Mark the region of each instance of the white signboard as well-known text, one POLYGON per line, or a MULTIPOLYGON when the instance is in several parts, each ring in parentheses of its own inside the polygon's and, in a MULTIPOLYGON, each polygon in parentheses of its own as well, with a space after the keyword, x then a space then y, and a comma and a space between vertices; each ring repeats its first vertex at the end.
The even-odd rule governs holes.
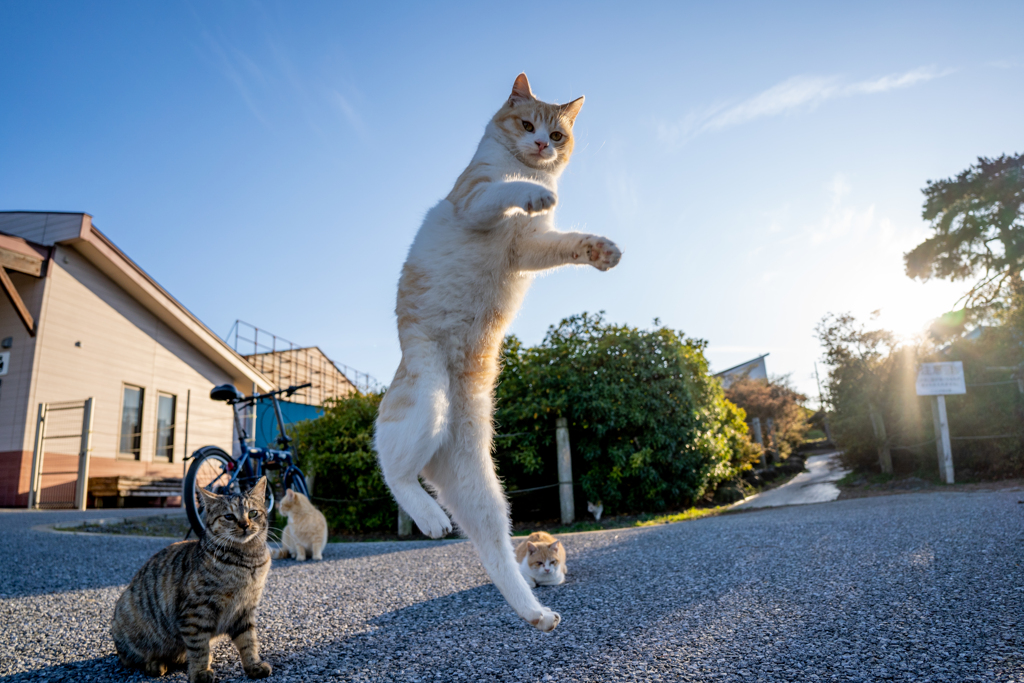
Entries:
POLYGON ((10 352, 2 352, 0 355, 0 375, 6 375, 8 371, 10 356, 10 352))
POLYGON ((937 396, 959 394, 966 394, 966 388, 962 361, 953 362, 925 363, 920 365, 916 381, 916 393, 920 396, 937 396))

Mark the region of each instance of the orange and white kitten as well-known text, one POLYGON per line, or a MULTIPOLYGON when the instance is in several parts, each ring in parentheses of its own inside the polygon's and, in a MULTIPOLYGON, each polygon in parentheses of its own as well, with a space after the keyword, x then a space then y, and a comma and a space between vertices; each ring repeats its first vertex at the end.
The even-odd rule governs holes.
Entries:
POLYGON ((565 581, 566 567, 566 556, 563 544, 548 533, 542 531, 533 533, 516 548, 515 555, 521 573, 531 587, 538 585, 559 585, 565 581))
POLYGON ((315 560, 322 560, 322 552, 327 542, 328 534, 328 527, 325 517, 310 501, 304 494, 288 489, 284 497, 279 504, 279 511, 287 517, 288 522, 282 534, 281 548, 273 551, 272 555, 274 559, 282 559, 291 556, 300 561, 305 561, 309 555, 315 560))
POLYGON ((536 272, 567 265, 590 265, 604 272, 618 264, 622 252, 608 238, 576 232, 560 232, 554 229, 553 210, 558 200, 557 182, 574 149, 573 125, 583 103, 582 97, 563 105, 540 102, 532 93, 525 74, 517 76, 510 96, 489 122, 474 157, 447 197, 428 212, 410 248, 399 282, 396 311, 402 360, 379 409, 375 432, 375 445, 384 476, 398 504, 409 514, 424 534, 437 539, 452 531, 450 516, 473 542, 490 577, 517 615, 544 632, 558 625, 561 616, 539 603, 518 569, 512 546, 508 504, 491 457, 495 382, 499 371, 498 354, 503 338, 536 272), (420 475, 437 494, 436 500, 418 483, 420 475))

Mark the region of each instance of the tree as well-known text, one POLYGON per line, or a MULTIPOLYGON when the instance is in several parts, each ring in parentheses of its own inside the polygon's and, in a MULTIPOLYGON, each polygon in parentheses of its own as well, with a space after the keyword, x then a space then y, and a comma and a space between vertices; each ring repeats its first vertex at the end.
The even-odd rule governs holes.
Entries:
POLYGON ((541 345, 526 348, 514 335, 506 340, 503 350, 504 367, 499 380, 496 447, 499 470, 510 490, 545 485, 557 481, 554 431, 556 417, 568 418, 572 448, 574 479, 581 484, 586 500, 602 503, 609 512, 662 510, 692 504, 725 480, 734 479, 758 454, 747 438, 743 411, 725 399, 719 383, 709 376, 704 343, 662 326, 650 331, 606 322, 602 316, 583 313, 550 328, 541 345))
POLYGON ((965 307, 983 314, 1000 305, 1011 283, 1019 280, 1024 264, 1024 154, 991 159, 980 157, 977 163, 953 178, 928 182, 923 191, 925 200, 922 217, 931 223, 932 235, 905 255, 906 272, 909 277, 924 280, 935 277, 958 281, 978 278, 962 300, 965 307))
POLYGON ((776 377, 770 382, 766 380, 743 377, 733 381, 725 392, 725 397, 745 411, 748 419, 756 417, 765 425, 767 420, 772 419, 778 452, 781 459, 787 458, 798 445, 802 443, 809 428, 808 412, 800 405, 808 399, 792 387, 788 376, 776 377))

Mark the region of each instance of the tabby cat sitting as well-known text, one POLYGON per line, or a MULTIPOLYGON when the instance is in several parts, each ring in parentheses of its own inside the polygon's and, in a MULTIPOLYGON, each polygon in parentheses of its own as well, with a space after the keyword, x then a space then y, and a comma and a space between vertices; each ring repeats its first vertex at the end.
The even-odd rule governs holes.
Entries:
POLYGON ((260 660, 255 618, 271 562, 266 540, 268 525, 265 502, 266 479, 262 478, 247 494, 221 496, 200 489, 204 502, 205 532, 200 540, 175 543, 163 549, 146 562, 117 601, 110 631, 120 660, 125 666, 141 669, 150 675, 161 676, 169 669, 186 664, 190 683, 211 683, 216 679, 211 668, 210 640, 221 635, 230 636, 239 653, 245 673, 250 678, 264 678, 271 674, 271 665, 260 660))

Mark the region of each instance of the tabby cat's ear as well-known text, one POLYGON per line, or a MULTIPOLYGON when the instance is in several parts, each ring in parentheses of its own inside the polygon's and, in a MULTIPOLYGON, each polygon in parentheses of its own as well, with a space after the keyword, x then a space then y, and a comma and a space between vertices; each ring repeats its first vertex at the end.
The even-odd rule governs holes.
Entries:
POLYGON ((247 496, 255 499, 261 502, 265 500, 267 480, 266 476, 262 476, 250 490, 247 496))
POLYGON ((573 124, 584 102, 585 97, 582 96, 566 104, 560 106, 560 110, 562 114, 569 118, 570 124, 571 126, 573 124))
POLYGON ((205 507, 209 507, 210 503, 218 501, 222 499, 222 496, 207 490, 204 488, 200 487, 196 490, 198 490, 200 494, 203 499, 205 507))
POLYGON ((527 77, 525 73, 520 73, 515 80, 512 91, 508 101, 509 107, 513 106, 519 102, 526 100, 534 100, 535 98, 531 90, 527 77))

